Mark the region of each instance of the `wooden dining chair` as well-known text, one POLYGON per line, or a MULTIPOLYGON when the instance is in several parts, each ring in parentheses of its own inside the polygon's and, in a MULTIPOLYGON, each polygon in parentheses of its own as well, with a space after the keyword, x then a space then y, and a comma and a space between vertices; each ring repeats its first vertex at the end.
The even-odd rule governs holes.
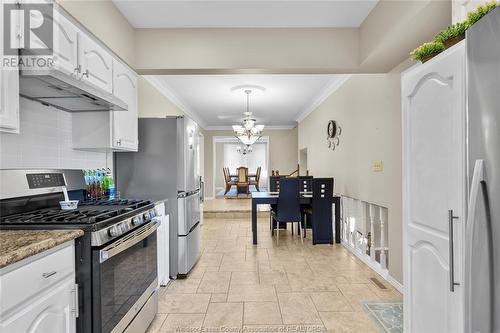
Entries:
POLYGON ((251 185, 255 186, 256 190, 260 192, 259 185, 261 171, 261 167, 258 167, 256 173, 255 178, 251 177, 254 179, 249 180, 249 185, 251 185))
POLYGON ((232 186, 236 186, 237 184, 237 182, 231 179, 230 175, 229 168, 223 167, 223 171, 225 183, 225 191, 224 195, 226 195, 230 190, 232 186))
POLYGON ((249 191, 248 172, 248 168, 246 167, 240 167, 237 169, 238 173, 238 177, 236 185, 237 187, 237 195, 241 193, 247 194, 248 196, 249 191))
MULTIPOLYGON (((301 225, 301 220, 302 216, 300 206, 300 201, 299 180, 296 178, 286 178, 281 181, 280 186, 278 200, 276 207, 276 210, 271 210, 272 235, 274 235, 274 231, 276 228, 277 241, 277 245, 279 245, 279 236, 280 226, 287 223, 292 223, 292 235, 293 233, 293 223, 297 223, 297 234, 300 235, 299 229, 301 225)), ((304 238, 300 237, 302 242, 304 238)))

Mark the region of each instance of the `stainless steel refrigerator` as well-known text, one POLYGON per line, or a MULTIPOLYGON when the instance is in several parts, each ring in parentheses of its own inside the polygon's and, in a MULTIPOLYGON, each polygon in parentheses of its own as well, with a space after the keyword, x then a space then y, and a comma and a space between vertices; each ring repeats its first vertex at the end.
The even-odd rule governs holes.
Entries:
POLYGON ((203 183, 200 173, 200 145, 199 126, 192 120, 187 117, 170 117, 165 118, 139 118, 139 148, 137 153, 125 153, 121 152, 115 154, 115 174, 117 191, 124 197, 158 200, 167 199, 166 212, 170 218, 169 230, 170 234, 170 276, 174 278, 188 273, 197 261, 200 255, 200 205, 203 198, 203 183))
POLYGON ((466 293, 465 297, 466 323, 466 332, 500 332, 500 205, 499 201, 500 197, 500 8, 496 8, 469 29, 467 33, 467 106, 468 170, 469 193, 468 214, 465 240, 466 244, 466 262, 466 293))

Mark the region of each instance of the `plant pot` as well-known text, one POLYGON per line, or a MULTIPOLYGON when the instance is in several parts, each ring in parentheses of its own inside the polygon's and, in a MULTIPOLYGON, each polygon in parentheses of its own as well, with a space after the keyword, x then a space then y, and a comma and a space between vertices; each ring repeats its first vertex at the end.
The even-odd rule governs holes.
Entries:
POLYGON ((444 40, 444 44, 446 48, 447 49, 456 44, 462 40, 465 39, 465 34, 461 34, 461 35, 455 37, 445 41, 444 40))
POLYGON ((424 63, 430 60, 434 57, 440 53, 433 53, 435 54, 430 54, 426 56, 422 57, 421 62, 424 63))

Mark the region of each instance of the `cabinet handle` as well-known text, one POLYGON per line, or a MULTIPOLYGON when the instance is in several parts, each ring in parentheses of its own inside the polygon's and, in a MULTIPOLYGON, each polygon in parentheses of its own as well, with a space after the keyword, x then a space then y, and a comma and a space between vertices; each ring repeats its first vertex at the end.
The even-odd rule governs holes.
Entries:
POLYGON ((85 77, 88 79, 89 79, 89 73, 88 69, 82 74, 82 78, 85 77))
POLYGON ((80 72, 81 74, 81 65, 79 65, 74 69, 74 73, 77 77, 80 72))
POLYGON ((78 284, 75 284, 73 290, 72 288, 72 293, 74 293, 74 307, 72 310, 75 316, 75 318, 78 318, 79 316, 79 305, 78 288, 78 284))
POLYGON ((117 145, 121 146, 122 142, 122 139, 118 139, 120 140, 117 140, 116 144, 117 142, 117 145))
POLYGON ((453 210, 449 210, 449 256, 450 278, 450 292, 454 292, 455 290, 455 286, 461 285, 460 284, 455 282, 454 279, 454 236, 453 223, 455 219, 458 219, 458 217, 454 215, 453 210))
POLYGON ((52 272, 43 273, 42 276, 44 278, 48 278, 56 274, 58 272, 54 271, 50 271, 52 272))

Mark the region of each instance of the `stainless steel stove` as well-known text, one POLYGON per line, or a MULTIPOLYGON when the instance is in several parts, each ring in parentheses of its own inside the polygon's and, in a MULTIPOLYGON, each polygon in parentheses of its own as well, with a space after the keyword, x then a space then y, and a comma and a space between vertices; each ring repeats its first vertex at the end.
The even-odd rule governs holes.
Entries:
POLYGON ((85 183, 82 170, 0 170, 0 229, 84 229, 84 236, 76 240, 76 254, 77 282, 79 286, 79 303, 80 315, 77 321, 77 332, 107 333, 112 332, 144 332, 156 313, 157 309, 157 257, 156 230, 160 222, 154 209, 154 204, 149 201, 124 199, 85 201, 85 183), (62 185, 67 188, 70 199, 81 200, 76 210, 60 210, 59 201, 63 200, 62 185))

